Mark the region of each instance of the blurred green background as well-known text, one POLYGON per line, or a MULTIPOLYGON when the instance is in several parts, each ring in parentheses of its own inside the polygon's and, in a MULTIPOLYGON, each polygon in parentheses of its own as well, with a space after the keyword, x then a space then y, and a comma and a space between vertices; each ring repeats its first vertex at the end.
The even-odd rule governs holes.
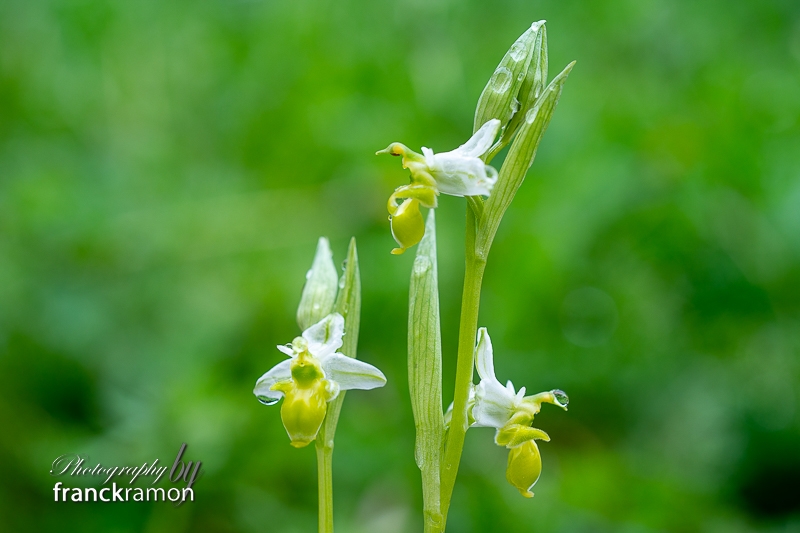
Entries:
MULTIPOLYGON (((498 376, 534 391, 563 387, 572 399, 568 414, 547 406, 536 421, 553 439, 541 446, 545 466, 533 500, 523 499, 505 480, 506 452, 493 444, 491 429, 470 430, 450 520, 451 531, 648 532, 799 532, 800 522, 800 4, 795 0, 433 1, 52 1, 4 0, 0 5, 0 526, 3 531, 306 532, 317 527, 314 448, 292 449, 279 420, 279 408, 260 406, 251 393, 256 378, 284 357, 274 347, 299 333, 293 317, 318 235, 329 236, 339 263, 351 234, 358 238, 364 293, 359 357, 383 369, 390 382, 383 390, 348 393, 338 431, 335 459, 335 519, 341 532, 419 532, 421 502, 405 367, 407 295, 412 253, 395 258, 384 203, 394 187, 408 180, 397 161, 372 155, 392 141, 449 151, 469 137, 476 98, 506 49, 535 20, 548 19, 551 76, 574 58, 578 61, 528 177, 502 224, 487 269, 480 322, 493 334, 498 376), (187 458, 203 461, 204 476, 195 484, 196 501, 176 510, 169 504, 54 504, 51 460, 70 451, 111 466, 172 461, 182 441, 188 443, 187 458)), ((438 214, 447 402, 451 399, 463 263, 464 200, 444 196, 438 214)))

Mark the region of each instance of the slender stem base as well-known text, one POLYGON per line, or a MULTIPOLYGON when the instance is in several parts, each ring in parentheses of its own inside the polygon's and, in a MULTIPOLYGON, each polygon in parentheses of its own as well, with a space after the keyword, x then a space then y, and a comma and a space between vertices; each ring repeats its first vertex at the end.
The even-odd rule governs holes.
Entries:
POLYGON ((479 256, 475 249, 476 226, 475 214, 473 208, 467 208, 466 247, 466 266, 462 300, 453 411, 446 444, 441 476, 441 510, 445 524, 459 467, 465 437, 469 424, 467 412, 470 388, 473 382, 474 352, 482 281, 486 263, 485 256, 479 256))
POLYGON ((333 447, 324 445, 319 439, 316 446, 317 465, 318 473, 318 490, 319 508, 318 512, 319 528, 319 533, 333 533, 333 510, 332 463, 333 447))

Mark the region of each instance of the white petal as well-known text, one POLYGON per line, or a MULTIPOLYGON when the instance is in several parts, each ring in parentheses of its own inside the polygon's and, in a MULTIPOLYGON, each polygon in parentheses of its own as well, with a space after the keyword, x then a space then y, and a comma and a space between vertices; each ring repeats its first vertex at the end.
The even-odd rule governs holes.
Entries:
POLYGON ((433 155, 433 164, 429 165, 429 169, 436 181, 437 188, 440 193, 456 196, 475 196, 479 195, 488 196, 496 180, 496 172, 492 167, 488 166, 480 159, 476 157, 467 157, 454 152, 433 155), (493 171, 492 176, 487 175, 487 168, 493 171))
POLYGON ((481 327, 478 331, 475 352, 476 367, 479 375, 482 381, 491 381, 499 383, 496 377, 493 362, 493 349, 490 337, 487 328, 481 327))
POLYGON ((341 390, 359 389, 364 390, 368 390, 383 386, 386 382, 386 378, 380 370, 369 364, 343 355, 338 353, 333 353, 326 357, 322 362, 322 367, 327 379, 334 381, 338 384, 341 390))
POLYGON ((476 388, 475 401, 475 405, 473 409, 473 415, 475 419, 475 426, 501 428, 507 423, 513 414, 515 409, 514 399, 515 395, 495 380, 483 380, 476 388))
POLYGON ((291 357, 297 356, 296 355, 296 354, 294 350, 293 350, 291 346, 283 345, 277 345, 277 349, 283 353, 291 357))
POLYGON ((468 157, 479 157, 486 153, 493 144, 501 125, 500 119, 493 119, 488 121, 465 143, 452 152, 457 152, 461 155, 468 157))
POLYGON ((272 386, 281 381, 288 381, 292 379, 291 372, 292 359, 288 359, 279 363, 259 378, 253 392, 258 397, 265 397, 277 401, 283 396, 283 392, 271 390, 272 386))
POLYGON ((334 313, 329 315, 310 327, 302 333, 302 337, 306 340, 309 352, 316 357, 321 359, 331 354, 342 346, 342 337, 344 333, 344 319, 339 313, 334 313))
POLYGON ((432 149, 426 147, 422 147, 422 152, 425 158, 425 163, 429 168, 433 168, 435 164, 435 155, 432 149))

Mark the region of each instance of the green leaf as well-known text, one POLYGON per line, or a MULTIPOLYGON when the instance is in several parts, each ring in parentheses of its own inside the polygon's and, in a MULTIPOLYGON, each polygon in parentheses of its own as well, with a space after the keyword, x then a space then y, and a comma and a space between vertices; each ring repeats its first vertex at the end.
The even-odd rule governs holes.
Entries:
POLYGON ((444 419, 442 409, 441 345, 435 219, 434 210, 429 210, 425 234, 418 248, 412 271, 410 286, 408 340, 409 389, 416 428, 415 459, 422 473, 426 532, 441 525, 440 494, 440 467, 444 438, 444 419))
POLYGON ((549 124, 560 97, 564 83, 575 63, 574 60, 557 76, 550 83, 531 109, 526 112, 523 123, 518 134, 513 142, 499 174, 498 180, 484 207, 484 216, 482 220, 476 249, 482 255, 486 254, 504 214, 522 183, 528 170, 533 162, 540 142, 549 124))
POLYGON ((307 279, 305 283, 297 313, 297 321, 301 330, 305 330, 332 312, 338 288, 338 276, 332 257, 332 253, 327 239, 322 236, 319 240, 312 266, 307 275, 307 279))

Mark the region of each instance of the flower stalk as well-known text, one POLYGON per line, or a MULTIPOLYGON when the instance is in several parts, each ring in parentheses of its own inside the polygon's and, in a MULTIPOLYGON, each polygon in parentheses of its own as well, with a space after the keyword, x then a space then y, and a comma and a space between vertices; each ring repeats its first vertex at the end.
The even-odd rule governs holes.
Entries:
MULTIPOLYGON (((333 506, 332 465, 335 433, 345 394, 343 390, 329 405, 327 415, 318 435, 315 445, 316 449, 318 476, 318 520, 320 533, 333 533, 333 506)), ((334 309, 345 318, 347 329, 340 352, 348 357, 356 358, 360 319, 361 297, 361 282, 355 237, 350 242, 344 271, 334 309)))

